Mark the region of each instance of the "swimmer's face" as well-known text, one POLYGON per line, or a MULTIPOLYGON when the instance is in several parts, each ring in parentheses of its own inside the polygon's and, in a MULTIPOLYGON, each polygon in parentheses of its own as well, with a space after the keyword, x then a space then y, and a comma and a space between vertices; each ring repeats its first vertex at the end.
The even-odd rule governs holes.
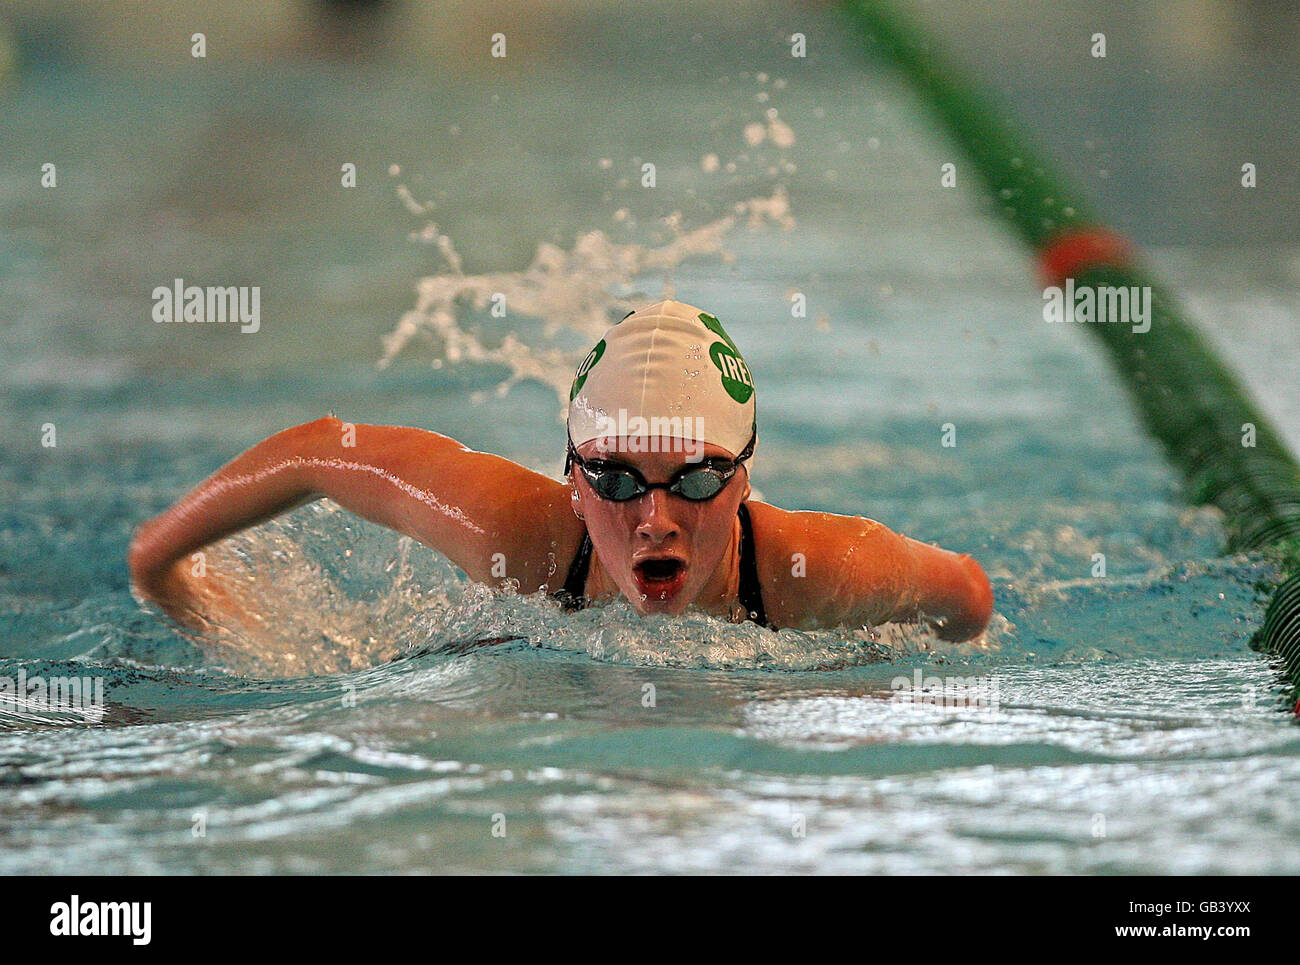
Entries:
MULTIPOLYGON (((579 467, 572 467, 570 479, 579 496, 578 504, 600 562, 623 594, 641 613, 680 614, 698 597, 716 571, 733 536, 739 506, 750 494, 747 469, 743 464, 716 496, 706 501, 692 501, 663 489, 654 489, 622 503, 597 496, 579 467)), ((718 446, 664 438, 655 446, 646 446, 646 439, 594 439, 577 448, 580 456, 585 460, 600 460, 635 468, 648 484, 668 483, 679 470, 709 458, 730 460, 734 454, 718 446)))

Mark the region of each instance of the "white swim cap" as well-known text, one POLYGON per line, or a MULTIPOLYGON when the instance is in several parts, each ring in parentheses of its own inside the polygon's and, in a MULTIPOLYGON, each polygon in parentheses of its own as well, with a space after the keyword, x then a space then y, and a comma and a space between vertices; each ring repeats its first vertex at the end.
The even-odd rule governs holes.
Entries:
POLYGON ((634 312, 609 329, 578 368, 571 390, 568 423, 569 436, 576 448, 596 438, 637 437, 668 437, 720 446, 737 457, 753 439, 756 427, 753 381, 747 365, 716 317, 676 301, 663 301, 634 312))

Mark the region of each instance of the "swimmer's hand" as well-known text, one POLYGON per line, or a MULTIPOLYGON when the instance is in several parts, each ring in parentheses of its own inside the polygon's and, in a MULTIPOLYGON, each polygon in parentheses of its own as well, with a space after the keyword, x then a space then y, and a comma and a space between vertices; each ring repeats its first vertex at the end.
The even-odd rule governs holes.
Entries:
POLYGON ((886 620, 890 622, 919 620, 930 625, 941 640, 964 641, 974 639, 983 633, 993 613, 994 599, 991 584, 979 563, 967 554, 959 554, 893 533, 901 544, 899 570, 904 579, 898 587, 896 604, 886 620))
POLYGON ((942 553, 942 561, 924 572, 918 609, 931 621, 941 639, 959 641, 975 639, 985 631, 994 611, 994 597, 991 584, 981 565, 968 554, 956 554, 928 544, 918 544, 932 557, 942 553), (941 617, 930 617, 933 611, 941 612, 941 617), (924 609, 928 604, 934 611, 924 609))
POLYGON ((230 629, 241 627, 249 629, 259 620, 228 587, 219 573, 207 569, 206 565, 196 560, 181 559, 160 571, 145 574, 132 584, 137 601, 155 604, 182 626, 188 629, 203 632, 216 625, 230 629))
POLYGON ((897 600, 886 621, 921 621, 930 625, 941 640, 970 641, 983 633, 993 613, 994 599, 991 584, 979 563, 967 554, 959 554, 896 534, 892 534, 899 543, 899 572, 903 579, 899 582, 897 600))

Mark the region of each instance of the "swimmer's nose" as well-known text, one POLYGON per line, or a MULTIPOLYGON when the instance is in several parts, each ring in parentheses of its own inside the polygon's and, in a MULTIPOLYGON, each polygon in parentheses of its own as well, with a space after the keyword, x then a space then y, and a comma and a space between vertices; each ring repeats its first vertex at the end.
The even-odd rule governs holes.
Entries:
POLYGON ((670 494, 660 488, 648 492, 636 501, 640 516, 636 530, 638 536, 657 544, 678 533, 679 528, 672 514, 672 504, 670 494))

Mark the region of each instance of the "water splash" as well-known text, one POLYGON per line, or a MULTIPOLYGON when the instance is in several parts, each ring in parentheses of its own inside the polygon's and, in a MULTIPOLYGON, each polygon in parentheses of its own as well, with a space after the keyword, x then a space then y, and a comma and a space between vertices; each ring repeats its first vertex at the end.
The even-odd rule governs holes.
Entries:
MULTIPOLYGON (((384 353, 379 366, 385 367, 418 340, 429 339, 435 344, 435 365, 469 363, 505 365, 510 374, 496 388, 500 396, 527 378, 551 387, 562 402, 567 401, 569 384, 582 352, 528 344, 512 331, 493 346, 462 320, 467 310, 488 313, 496 305, 508 305, 511 314, 544 320, 543 336, 553 340, 563 329, 582 334, 584 347, 621 316, 643 304, 646 298, 615 295, 617 287, 632 288, 637 280, 650 273, 663 272, 663 297, 673 295, 670 270, 691 259, 715 256, 730 258, 722 243, 744 217, 752 228, 769 222, 788 227, 792 224, 788 195, 780 185, 769 196, 736 203, 733 212, 696 228, 684 229, 676 216, 664 220, 674 235, 671 241, 659 246, 614 242, 600 229, 582 234, 568 251, 549 243, 539 244, 530 266, 521 271, 466 275, 455 269, 419 280, 416 306, 404 314, 395 329, 384 338, 384 353)), ((449 265, 460 265, 450 240, 440 235, 440 246, 449 254, 449 265)))
POLYGON ((412 540, 355 518, 332 503, 320 501, 212 547, 208 573, 228 583, 239 610, 213 612, 202 644, 208 665, 257 676, 290 677, 352 672, 414 657, 455 658, 473 652, 519 647, 582 654, 598 661, 636 666, 725 670, 830 671, 898 659, 993 664, 1030 660, 1091 662, 1170 654, 1170 622, 1189 624, 1174 651, 1240 653, 1259 606, 1253 588, 1268 562, 1253 558, 1187 562, 1121 578, 1056 581, 1019 580, 998 585, 999 611, 980 639, 960 644, 939 640, 929 628, 917 625, 770 631, 751 623, 735 624, 697 612, 676 617, 640 616, 624 600, 570 614, 542 594, 524 595, 473 583, 437 554, 412 540))
MULTIPOLYGON (((467 275, 453 241, 430 220, 412 235, 437 250, 442 270, 418 281, 416 304, 383 339, 382 369, 418 343, 430 343, 434 367, 467 363, 501 365, 509 372, 495 389, 500 396, 528 379, 553 388, 562 406, 567 403, 572 372, 593 341, 614 321, 646 303, 647 277, 659 274, 658 288, 662 297, 673 297, 672 269, 690 261, 713 258, 734 261, 724 242, 743 225, 751 232, 770 225, 789 231, 795 226, 789 196, 780 178, 796 170, 784 153, 797 142, 793 129, 780 118, 775 108, 766 108, 763 122, 746 125, 741 136, 751 148, 767 142, 778 152, 763 174, 774 182, 766 194, 734 202, 724 214, 690 228, 679 210, 659 219, 669 238, 660 244, 615 242, 600 228, 580 233, 569 250, 553 243, 539 243, 530 264, 522 270, 467 275), (504 335, 488 336, 472 321, 475 315, 501 317, 508 311, 509 319, 540 319, 540 331, 515 322, 504 335)), ((701 159, 702 171, 733 176, 745 164, 759 164, 759 156, 745 153, 722 166, 714 153, 701 159)), ((419 203, 403 183, 395 188, 406 209, 416 216, 428 216, 432 207, 419 203)), ((628 225, 636 224, 625 209, 618 209, 612 220, 628 225)), ((399 177, 396 165, 389 172, 399 177)))
POLYGON ((471 582, 440 556, 416 542, 355 518, 333 503, 321 501, 228 539, 209 549, 208 578, 222 581, 230 606, 209 611, 207 630, 191 637, 201 648, 207 666, 252 676, 285 678, 353 672, 417 656, 453 657, 507 645, 584 654, 598 661, 649 667, 807 671, 835 670, 939 650, 950 655, 987 649, 990 639, 961 648, 939 642, 930 630, 917 626, 774 632, 751 623, 735 624, 697 612, 678 617, 640 616, 624 601, 569 614, 542 594, 524 595, 471 582))

